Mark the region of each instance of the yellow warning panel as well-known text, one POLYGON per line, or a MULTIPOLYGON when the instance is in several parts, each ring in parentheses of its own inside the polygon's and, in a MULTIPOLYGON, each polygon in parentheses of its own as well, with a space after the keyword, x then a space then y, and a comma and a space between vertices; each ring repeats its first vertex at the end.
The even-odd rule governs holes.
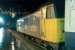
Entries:
POLYGON ((45 19, 42 23, 41 21, 42 25, 41 23, 43 35, 41 35, 43 39, 44 40, 49 42, 58 43, 64 39, 61 40, 62 37, 63 39, 62 34, 63 36, 63 31, 62 27, 65 27, 60 23, 62 23, 64 22, 60 20, 62 19, 45 19))

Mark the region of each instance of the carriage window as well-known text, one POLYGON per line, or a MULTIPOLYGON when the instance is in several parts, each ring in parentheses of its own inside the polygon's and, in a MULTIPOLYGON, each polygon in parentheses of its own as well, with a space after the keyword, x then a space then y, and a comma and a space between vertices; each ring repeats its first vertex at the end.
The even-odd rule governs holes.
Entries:
POLYGON ((46 18, 55 18, 54 6, 52 3, 51 5, 49 5, 46 9, 46 18))

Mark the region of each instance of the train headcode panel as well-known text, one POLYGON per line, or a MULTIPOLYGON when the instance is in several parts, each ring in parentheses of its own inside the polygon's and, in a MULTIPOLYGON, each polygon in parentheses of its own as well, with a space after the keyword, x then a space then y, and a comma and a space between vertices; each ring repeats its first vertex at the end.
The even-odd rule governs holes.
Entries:
POLYGON ((75 0, 66 0, 65 5, 65 31, 68 32, 75 32, 75 0))

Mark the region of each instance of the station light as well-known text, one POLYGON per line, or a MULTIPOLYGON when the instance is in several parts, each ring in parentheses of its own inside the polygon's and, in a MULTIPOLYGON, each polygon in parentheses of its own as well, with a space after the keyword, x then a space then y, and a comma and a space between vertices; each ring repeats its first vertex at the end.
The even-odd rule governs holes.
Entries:
POLYGON ((4 28, 2 26, 0 29, 0 46, 2 46, 3 39, 4 33, 4 28))
POLYGON ((11 12, 11 16, 13 19, 16 15, 16 13, 15 12, 11 12))
POLYGON ((4 20, 1 16, 0 19, 0 24, 4 24, 4 20))

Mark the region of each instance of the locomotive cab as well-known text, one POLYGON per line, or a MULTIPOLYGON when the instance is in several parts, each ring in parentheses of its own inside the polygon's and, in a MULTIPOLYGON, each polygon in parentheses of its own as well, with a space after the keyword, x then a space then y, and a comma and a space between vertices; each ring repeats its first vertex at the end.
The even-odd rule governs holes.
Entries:
POLYGON ((58 10, 54 7, 54 4, 51 4, 47 6, 42 9, 43 13, 42 12, 43 15, 41 19, 40 20, 40 25, 41 35, 41 39, 42 39, 49 42, 51 44, 49 45, 53 45, 51 46, 55 49, 53 50, 58 50, 58 47, 55 46, 57 46, 61 43, 65 42, 64 41, 64 17, 60 16, 61 17, 57 16, 58 11, 57 13, 56 11, 58 10))

